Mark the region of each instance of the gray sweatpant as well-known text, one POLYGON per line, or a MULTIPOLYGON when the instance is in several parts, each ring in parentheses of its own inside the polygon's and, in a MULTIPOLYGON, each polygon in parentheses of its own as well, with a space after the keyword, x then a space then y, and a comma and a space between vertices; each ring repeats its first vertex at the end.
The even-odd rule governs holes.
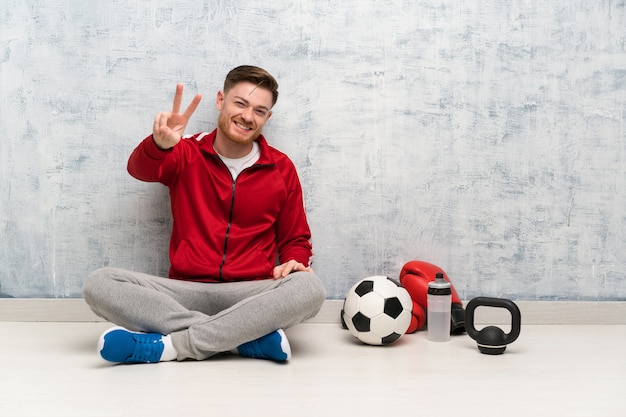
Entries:
POLYGON ((257 339, 275 330, 288 328, 315 316, 323 303, 326 293, 319 277, 309 272, 295 272, 282 279, 219 283, 197 283, 158 277, 116 268, 102 268, 91 273, 85 281, 83 289, 84 299, 97 315, 113 323, 134 331, 153 332, 172 336, 172 342, 178 353, 178 360, 192 359, 203 360, 215 354, 229 351, 246 342, 257 339))

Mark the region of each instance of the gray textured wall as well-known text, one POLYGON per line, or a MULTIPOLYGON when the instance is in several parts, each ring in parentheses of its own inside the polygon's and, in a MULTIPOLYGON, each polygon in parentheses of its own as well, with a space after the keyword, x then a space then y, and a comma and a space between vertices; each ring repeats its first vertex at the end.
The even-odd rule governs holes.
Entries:
POLYGON ((624 0, 478 1, 439 0, 426 2, 388 1, 154 1, 4 0, 0 6, 0 293, 6 297, 77 297, 88 272, 106 264, 163 275, 168 270, 167 245, 170 226, 167 190, 158 184, 143 184, 131 178, 125 171, 127 155, 150 132, 153 115, 170 107, 176 81, 185 83, 188 101, 196 91, 205 95, 187 133, 215 128, 214 98, 228 69, 245 62, 269 69, 279 79, 281 96, 265 132, 271 143, 291 156, 300 172, 314 237, 315 269, 324 279, 330 298, 341 298, 356 280, 375 273, 396 276, 406 260, 424 259, 444 267, 465 299, 478 295, 505 296, 517 299, 626 300, 625 166, 626 110, 626 8, 624 0))

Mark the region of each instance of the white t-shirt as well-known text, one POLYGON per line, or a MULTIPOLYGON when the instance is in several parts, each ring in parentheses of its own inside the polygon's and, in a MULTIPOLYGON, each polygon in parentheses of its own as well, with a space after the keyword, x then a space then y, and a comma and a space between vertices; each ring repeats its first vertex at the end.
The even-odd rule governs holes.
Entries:
POLYGON ((234 181, 243 170, 253 165, 259 159, 260 155, 260 151, 258 143, 254 140, 252 149, 249 154, 243 157, 234 159, 225 157, 218 153, 220 158, 228 168, 231 174, 234 181))

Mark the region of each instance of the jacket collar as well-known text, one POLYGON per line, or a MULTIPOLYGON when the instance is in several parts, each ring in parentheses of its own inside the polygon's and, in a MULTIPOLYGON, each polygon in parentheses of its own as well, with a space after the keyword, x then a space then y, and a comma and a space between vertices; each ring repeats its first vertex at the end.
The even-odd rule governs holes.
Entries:
MULTIPOLYGON (((262 134, 256 139, 256 140, 259 145, 260 155, 259 159, 255 164, 274 164, 275 162, 271 154, 271 148, 262 134)), ((216 137, 217 129, 207 134, 200 134, 198 142, 201 150, 206 153, 219 157, 213 146, 216 137)))

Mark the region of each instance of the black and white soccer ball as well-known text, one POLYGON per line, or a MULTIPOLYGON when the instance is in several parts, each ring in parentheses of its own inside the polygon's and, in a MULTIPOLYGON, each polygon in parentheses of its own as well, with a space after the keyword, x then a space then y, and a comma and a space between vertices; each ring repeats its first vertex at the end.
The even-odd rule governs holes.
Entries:
POLYGON ((352 334, 363 343, 371 345, 386 345, 394 342, 407 332, 410 324, 412 315, 412 301, 408 292, 396 281, 384 276, 370 276, 359 281, 349 290, 345 299, 341 315, 342 322, 352 334))

